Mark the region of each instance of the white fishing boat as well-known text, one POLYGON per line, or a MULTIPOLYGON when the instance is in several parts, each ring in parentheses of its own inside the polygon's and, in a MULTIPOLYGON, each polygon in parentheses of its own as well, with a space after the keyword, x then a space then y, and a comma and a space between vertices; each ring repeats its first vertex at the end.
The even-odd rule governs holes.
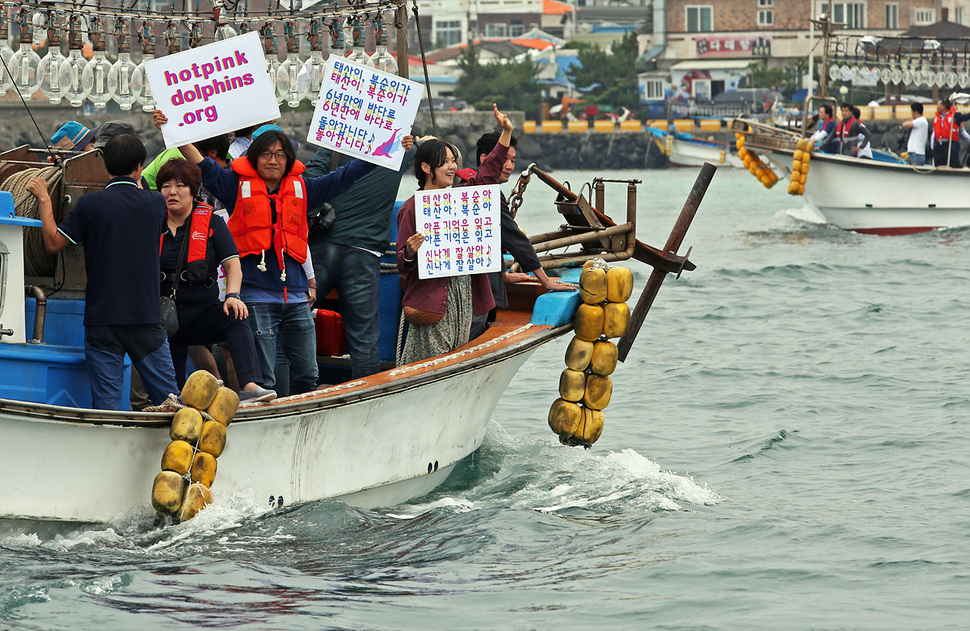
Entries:
MULTIPOLYGON (((811 154, 802 197, 807 209, 824 221, 845 230, 878 235, 902 235, 970 225, 970 202, 965 193, 970 174, 964 169, 917 167, 901 163, 826 154, 816 151, 811 154)), ((798 134, 744 119, 737 119, 733 124, 735 132, 745 134, 744 146, 769 160, 779 174, 781 184, 790 181, 798 134)))
POLYGON ((673 137, 669 158, 671 166, 684 167, 701 167, 705 162, 733 168, 743 168, 743 164, 736 153, 732 153, 725 143, 694 138, 685 138, 673 137))
MULTIPOLYGON (((392 505, 428 492, 443 482, 456 464, 481 446, 490 416, 512 377, 537 347, 570 332, 572 315, 579 303, 578 292, 545 293, 537 283, 521 283, 509 287, 509 308, 499 311, 496 322, 482 336, 448 354, 411 365, 394 367, 372 376, 269 402, 242 405, 228 429, 228 446, 219 459, 215 493, 250 493, 279 507, 335 497, 359 506, 392 505)), ((23 230, 40 222, 14 215, 14 195, 0 190, 0 370, 0 442, 6 446, 0 473, 8 481, 0 490, 0 519, 103 523, 134 511, 151 511, 150 494, 169 435, 172 412, 132 412, 91 410, 82 342, 83 272, 77 269, 78 251, 65 250, 46 278, 22 241, 23 230), (25 260, 30 284, 25 298, 25 260), (45 296, 54 289, 70 295, 45 296)), ((595 256, 616 262, 634 257, 656 268, 626 339, 631 342, 665 275, 694 268, 686 258, 675 254, 703 193, 692 195, 664 250, 653 249, 635 240, 636 180, 627 181, 627 222, 618 226, 600 212, 605 206, 602 179, 592 182, 596 207, 532 166, 529 170, 558 190, 557 208, 566 222, 559 230, 533 239, 539 253, 574 245, 582 250, 540 256, 544 267, 574 266, 595 256)), ((106 180, 97 151, 69 158, 51 183, 53 200, 66 200, 106 180)), ((26 146, 0 156, 0 189, 20 173, 29 176, 48 167, 26 146)), ((389 302, 394 323, 401 308, 396 274, 387 274, 381 300, 389 302)), ((349 375, 349 358, 319 357, 331 373, 349 375)), ((529 175, 525 175, 512 197, 520 199, 529 175)), ((577 279, 578 269, 564 273, 577 279)))
POLYGON ((654 127, 647 127, 646 131, 653 136, 658 146, 668 157, 670 165, 676 167, 700 167, 707 163, 734 168, 744 168, 743 162, 738 158, 737 153, 732 153, 728 144, 724 142, 699 138, 685 132, 672 132, 654 127))

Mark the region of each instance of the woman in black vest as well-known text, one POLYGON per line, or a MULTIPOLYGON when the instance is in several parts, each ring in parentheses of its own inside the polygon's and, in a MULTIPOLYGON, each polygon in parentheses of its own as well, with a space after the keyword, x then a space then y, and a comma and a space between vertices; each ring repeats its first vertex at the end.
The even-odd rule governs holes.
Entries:
POLYGON ((189 345, 208 345, 227 340, 241 389, 241 401, 262 401, 274 399, 277 394, 256 384, 262 380, 252 331, 247 322, 248 309, 238 296, 242 278, 237 248, 223 218, 214 214, 211 207, 195 201, 201 182, 201 172, 198 166, 183 159, 174 159, 165 163, 157 172, 156 183, 166 202, 167 212, 167 228, 160 243, 160 258, 162 275, 161 295, 174 298, 178 316, 178 328, 169 341, 178 384, 182 386, 185 380, 187 349, 189 345), (220 264, 226 273, 226 297, 220 302, 218 283, 220 264))

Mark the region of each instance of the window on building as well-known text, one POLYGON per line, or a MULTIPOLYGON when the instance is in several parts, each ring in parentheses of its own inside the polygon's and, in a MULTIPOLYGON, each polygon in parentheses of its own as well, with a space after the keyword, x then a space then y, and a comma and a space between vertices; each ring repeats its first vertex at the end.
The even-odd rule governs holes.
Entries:
POLYGON ((845 24, 847 29, 861 29, 866 28, 866 3, 862 2, 823 2, 819 4, 820 12, 828 14, 834 23, 838 23, 845 24))
POLYGON ((460 21, 436 21, 434 25, 435 41, 439 47, 455 45, 461 43, 462 39, 462 25, 460 21))
POLYGON ((935 9, 928 9, 918 8, 914 10, 914 25, 927 25, 935 22, 935 9))
POLYGON ((964 11, 963 7, 956 7, 954 10, 954 21, 958 24, 964 25, 964 11))
POLYGON ((898 20, 898 3, 887 3, 885 8, 886 28, 889 29, 899 29, 898 20))
POLYGON ((709 32, 713 31, 713 6, 686 6, 686 32, 709 32))
POLYGON ((769 7, 773 6, 773 0, 758 0, 758 6, 761 7, 769 7))
POLYGON ((663 100, 665 96, 663 82, 662 80, 646 80, 644 83, 643 98, 648 101, 653 100, 663 100))
POLYGON ((759 26, 774 26, 773 10, 769 9, 765 10, 763 9, 758 11, 757 22, 759 26))
POLYGON ((485 32, 486 37, 508 37, 508 25, 504 24, 497 24, 487 24, 485 32))
POLYGON ((512 20, 510 26, 510 37, 517 37, 523 35, 525 31, 524 23, 520 20, 512 20))

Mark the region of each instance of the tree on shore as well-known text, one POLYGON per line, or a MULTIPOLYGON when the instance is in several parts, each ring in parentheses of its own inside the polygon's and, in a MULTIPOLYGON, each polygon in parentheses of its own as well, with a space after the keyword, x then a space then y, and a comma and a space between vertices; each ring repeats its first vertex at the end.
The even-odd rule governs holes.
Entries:
POLYGON ((615 43, 609 53, 597 45, 583 42, 574 45, 577 50, 579 63, 566 71, 566 76, 584 96, 588 103, 616 107, 625 107, 634 111, 638 109, 639 99, 635 62, 638 55, 638 44, 636 31, 630 31, 615 43))
POLYGON ((538 70, 533 62, 527 57, 520 60, 510 60, 505 63, 494 61, 484 64, 480 61, 478 48, 470 44, 458 57, 458 66, 462 72, 455 90, 455 96, 464 100, 477 109, 491 109, 492 103, 497 103, 502 110, 518 110, 533 114, 536 110, 541 99, 541 90, 536 80, 538 70))

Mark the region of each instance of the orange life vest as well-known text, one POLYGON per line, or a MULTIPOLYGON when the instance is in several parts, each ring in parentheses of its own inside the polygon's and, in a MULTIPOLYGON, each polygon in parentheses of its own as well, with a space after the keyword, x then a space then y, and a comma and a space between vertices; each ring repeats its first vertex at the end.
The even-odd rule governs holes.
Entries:
POLYGON ((263 180, 258 175, 246 156, 232 160, 231 168, 240 176, 236 202, 227 225, 234 238, 241 257, 254 254, 261 254, 271 249, 276 253, 281 270, 285 270, 284 253, 302 264, 307 258, 308 238, 306 187, 301 175, 306 167, 299 161, 295 161, 289 174, 284 177, 276 194, 270 195, 263 180), (274 223, 270 200, 275 201, 276 219, 274 223))
POLYGON ((842 142, 845 142, 855 120, 857 120, 853 117, 847 121, 843 119, 839 123, 836 134, 842 142))
POLYGON ((953 124, 953 116, 955 108, 951 107, 946 114, 937 114, 934 119, 934 134, 937 141, 959 141, 959 125, 953 124))

